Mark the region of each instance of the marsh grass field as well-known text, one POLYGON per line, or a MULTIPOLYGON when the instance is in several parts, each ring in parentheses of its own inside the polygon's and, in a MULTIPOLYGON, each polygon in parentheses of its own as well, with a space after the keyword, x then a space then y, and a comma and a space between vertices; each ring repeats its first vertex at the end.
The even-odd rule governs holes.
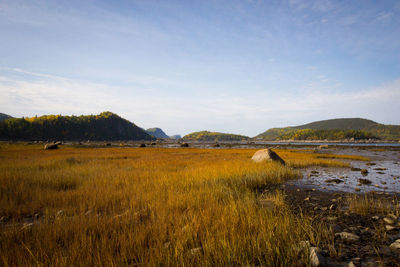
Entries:
POLYGON ((57 150, 45 150, 39 145, 20 145, 3 143, 0 147, 0 266, 121 266, 137 265, 154 266, 189 266, 193 265, 210 266, 252 265, 275 266, 309 266, 309 252, 300 253, 293 246, 303 240, 308 240, 317 247, 335 243, 333 233, 322 221, 306 214, 294 214, 288 206, 279 185, 290 179, 300 178, 300 168, 311 166, 350 167, 340 159, 367 160, 358 156, 321 154, 308 150, 275 150, 287 163, 285 167, 277 163, 254 163, 250 160, 256 149, 138 148, 80 148, 64 146, 57 150), (266 193, 263 188, 277 188, 266 193))

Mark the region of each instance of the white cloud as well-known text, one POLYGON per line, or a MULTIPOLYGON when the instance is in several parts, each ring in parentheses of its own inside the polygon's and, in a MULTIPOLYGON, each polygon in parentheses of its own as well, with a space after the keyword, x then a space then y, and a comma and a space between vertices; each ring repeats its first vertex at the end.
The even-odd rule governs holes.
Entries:
MULTIPOLYGON (((16 116, 30 116, 46 114, 62 114, 66 115, 95 114, 108 109, 132 121, 138 125, 146 128, 156 126, 163 128, 169 134, 185 134, 193 131, 208 130, 237 133, 253 136, 271 127, 280 127, 305 123, 317 120, 345 117, 362 117, 372 119, 384 123, 399 124, 397 113, 400 114, 400 107, 397 102, 400 97, 400 79, 378 87, 355 92, 345 92, 311 89, 296 95, 279 92, 266 92, 237 95, 228 93, 212 95, 169 95, 153 93, 143 93, 140 88, 130 87, 117 87, 104 84, 79 81, 51 75, 30 72, 16 69, 14 75, 0 76, 0 100, 1 112, 16 116), (36 79, 28 79, 33 75, 36 79)), ((148 86, 152 86, 150 78, 148 86)))

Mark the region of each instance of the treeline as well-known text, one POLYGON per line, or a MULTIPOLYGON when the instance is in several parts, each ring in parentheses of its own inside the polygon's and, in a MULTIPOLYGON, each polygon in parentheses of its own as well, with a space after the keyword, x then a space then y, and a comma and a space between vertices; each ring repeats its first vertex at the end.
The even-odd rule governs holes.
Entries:
POLYGON ((241 135, 229 134, 225 133, 213 132, 205 131, 201 131, 199 132, 195 132, 184 136, 183 139, 186 140, 208 141, 238 141, 247 140, 250 138, 249 137, 241 135))
POLYGON ((0 122, 0 139, 5 140, 149 140, 154 139, 139 127, 111 112, 104 112, 98 115, 67 116, 55 115, 47 115, 38 117, 24 118, 11 118, 0 122))
POLYGON ((344 139, 351 140, 355 140, 376 139, 380 139, 372 134, 368 132, 360 130, 340 130, 334 129, 330 130, 300 129, 301 130, 296 130, 289 132, 287 132, 279 136, 278 139, 283 140, 346 140, 344 139))

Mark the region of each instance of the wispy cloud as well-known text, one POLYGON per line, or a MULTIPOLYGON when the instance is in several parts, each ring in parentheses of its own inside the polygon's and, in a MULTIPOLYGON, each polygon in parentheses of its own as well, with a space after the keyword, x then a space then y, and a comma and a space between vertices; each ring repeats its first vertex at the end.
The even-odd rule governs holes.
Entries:
POLYGON ((107 110, 113 111, 143 127, 160 126, 170 134, 177 133, 183 134, 204 129, 218 131, 238 133, 253 136, 271 127, 279 127, 309 122, 315 120, 343 117, 364 117, 386 123, 399 123, 397 115, 400 111, 397 101, 400 97, 400 80, 385 84, 379 87, 357 92, 343 92, 310 90, 301 95, 294 95, 277 92, 269 92, 245 95, 225 94, 220 94, 213 96, 206 95, 195 97, 188 95, 170 96, 123 94, 128 90, 137 90, 135 88, 115 87, 105 84, 82 82, 61 77, 38 73, 34 73, 19 69, 14 72, 35 76, 40 78, 27 82, 26 78, 17 76, 9 77, 0 76, 0 104, 3 112, 16 116, 30 116, 46 114, 92 114, 107 110))

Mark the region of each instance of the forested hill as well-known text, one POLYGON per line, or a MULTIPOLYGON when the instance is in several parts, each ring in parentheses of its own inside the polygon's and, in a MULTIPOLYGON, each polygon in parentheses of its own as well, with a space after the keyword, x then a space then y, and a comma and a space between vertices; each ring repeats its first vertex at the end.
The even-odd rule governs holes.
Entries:
POLYGON ((378 125, 382 125, 384 124, 379 124, 371 120, 359 118, 342 118, 340 119, 334 119, 319 121, 314 122, 298 126, 293 127, 293 128, 298 129, 305 129, 322 130, 320 129, 329 130, 333 129, 348 130, 364 130, 378 125))
POLYGON ((283 128, 273 128, 255 137, 267 140, 326 140, 324 139, 332 140, 353 139, 357 140, 362 139, 400 140, 400 125, 384 125, 370 120, 358 118, 344 118, 342 119, 335 119, 319 121, 303 125, 283 128))
POLYGON ((249 138, 250 137, 240 135, 223 133, 216 132, 202 131, 198 131, 200 132, 195 132, 184 136, 183 139, 186 140, 208 141, 237 141, 248 140, 249 138))
POLYGON ((13 118, 11 116, 3 113, 0 113, 0 122, 5 120, 8 119, 13 118))
POLYGON ((12 118, 0 122, 0 139, 3 140, 150 140, 154 138, 146 133, 143 129, 111 112, 104 112, 98 115, 65 116, 57 115, 46 115, 38 117, 24 118, 12 118))

